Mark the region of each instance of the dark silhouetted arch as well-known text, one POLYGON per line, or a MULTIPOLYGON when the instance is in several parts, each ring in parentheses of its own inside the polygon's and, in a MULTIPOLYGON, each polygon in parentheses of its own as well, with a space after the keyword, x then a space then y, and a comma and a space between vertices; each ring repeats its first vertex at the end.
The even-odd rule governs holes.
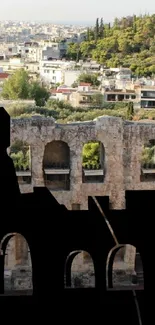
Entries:
MULTIPOLYGON (((113 277, 113 268, 117 254, 119 258, 120 254, 122 249, 123 250, 124 256, 121 257, 122 261, 121 262, 122 265, 126 263, 125 258, 126 251, 125 250, 130 248, 130 247, 135 249, 135 252, 133 257, 131 258, 134 259, 133 273, 132 278, 132 282, 130 285, 126 284, 125 283, 125 287, 132 288, 132 285, 141 286, 139 287, 143 288, 144 281, 143 276, 143 268, 142 261, 140 255, 137 251, 135 247, 132 245, 116 245, 109 253, 107 260, 107 288, 110 289, 114 288, 113 277)), ((127 274, 129 271, 129 270, 132 270, 132 266, 131 269, 130 268, 130 263, 127 269, 124 269, 124 273, 127 270, 127 274)), ((118 262, 116 259, 116 263, 118 262)), ((119 273, 119 269, 118 267, 118 271, 119 273)), ((121 287, 121 282, 120 285, 121 287)))
POLYGON ((24 236, 18 233, 10 233, 2 238, 0 245, 1 253, 1 257, 3 257, 3 275, 4 273, 3 293, 7 292, 20 293, 32 294, 33 287, 32 278, 32 265, 31 254, 29 246, 27 241, 24 236), (10 243, 11 247, 7 248, 10 243))
POLYGON ((78 254, 82 252, 81 250, 76 250, 78 251, 74 251, 69 254, 66 260, 65 267, 65 275, 66 277, 65 282, 67 283, 65 283, 67 287, 71 287, 71 268, 73 260, 76 256, 78 254))
POLYGON ((73 283, 74 282, 74 286, 77 287, 81 287, 81 285, 85 287, 87 287, 88 285, 88 280, 93 281, 94 283, 90 285, 89 286, 93 287, 95 286, 95 282, 94 277, 95 273, 94 268, 94 264, 93 260, 91 256, 88 252, 84 251, 80 250, 82 251, 76 250, 78 251, 74 251, 68 255, 66 262, 65 270, 66 278, 66 287, 72 287, 73 283), (73 271, 74 266, 74 262, 76 258, 79 254, 80 258, 80 262, 77 266, 75 263, 76 267, 75 266, 76 270, 73 271), (91 263, 93 267, 93 279, 92 276, 92 270, 91 263), (76 272, 76 277, 74 272, 74 271, 76 272), (83 276, 85 280, 83 282, 83 276), (81 257, 82 259, 82 265, 81 262, 81 257), (85 282, 86 279, 86 284, 85 282), (76 281, 76 286, 75 284, 76 281), (78 281, 78 286, 77 284, 78 281), (79 284, 80 281, 80 286, 79 284), (83 284, 81 283, 84 282, 83 284), (75 275, 75 279, 74 277, 75 275))

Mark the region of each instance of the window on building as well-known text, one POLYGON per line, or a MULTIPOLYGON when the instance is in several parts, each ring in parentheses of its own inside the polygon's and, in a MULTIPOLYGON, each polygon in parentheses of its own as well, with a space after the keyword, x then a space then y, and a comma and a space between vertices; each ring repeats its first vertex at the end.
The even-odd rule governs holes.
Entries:
POLYGON ((86 183, 96 183, 101 182, 101 184, 104 180, 105 172, 105 152, 104 147, 101 142, 97 141, 91 141, 89 142, 84 144, 82 152, 82 157, 83 177, 83 182, 86 183))
POLYGON ((49 143, 48 143, 45 148, 43 163, 44 176, 45 186, 51 190, 69 190, 70 188, 70 149, 67 143, 66 143, 62 141, 54 141, 49 143))
POLYGON ((16 174, 18 179, 18 183, 22 185, 31 183, 31 150, 29 145, 25 142, 18 140, 11 145, 10 150, 10 157, 12 158, 16 172, 16 174))
POLYGON ((142 148, 141 161, 141 171, 140 180, 143 181, 154 181, 155 179, 155 140, 153 139, 148 142, 149 143, 144 144, 142 148))

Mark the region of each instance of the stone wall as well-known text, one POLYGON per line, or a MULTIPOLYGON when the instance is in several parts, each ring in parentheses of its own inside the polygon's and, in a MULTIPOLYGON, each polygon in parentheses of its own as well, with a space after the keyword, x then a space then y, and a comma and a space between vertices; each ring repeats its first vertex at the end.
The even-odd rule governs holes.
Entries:
POLYGON ((72 209, 72 204, 80 204, 82 209, 88 209, 87 200, 88 196, 95 195, 103 196, 108 195, 110 199, 110 205, 112 209, 121 209, 125 208, 125 190, 151 189, 155 189, 155 181, 142 182, 140 181, 141 168, 140 161, 142 149, 142 145, 151 139, 155 139, 155 124, 153 121, 148 123, 134 122, 130 122, 124 121, 120 118, 105 116, 90 122, 63 124, 58 124, 51 118, 34 117, 30 119, 12 119, 11 124, 11 139, 12 143, 18 139, 25 141, 30 145, 31 149, 32 177, 32 184, 24 184, 20 186, 22 192, 32 192, 34 186, 45 186, 43 171, 43 161, 46 145, 55 140, 63 141, 67 143, 70 149, 70 191, 53 191, 52 193, 60 204, 65 204, 68 209, 72 209), (103 183, 82 183, 82 148, 84 144, 91 140, 99 141, 103 144, 105 151, 105 177, 103 183))
MULTIPOLYGON (((88 196, 109 196, 110 202, 110 208, 115 209, 125 209, 125 190, 144 190, 155 189, 155 181, 142 182, 140 177, 141 175, 141 164, 140 162, 142 150, 142 146, 152 139, 155 139, 155 121, 141 122, 132 122, 124 121, 120 118, 106 116, 98 118, 90 122, 85 122, 65 124, 58 124, 51 118, 44 118, 35 116, 30 119, 11 119, 11 143, 17 140, 21 140, 27 142, 31 149, 32 180, 31 184, 26 184, 20 185, 21 192, 33 192, 33 186, 45 186, 43 167, 43 163, 46 145, 50 146, 51 141, 62 141, 68 144, 70 151, 70 190, 56 190, 51 192, 60 204, 64 204, 69 210, 76 206, 81 209, 88 209, 88 196), (105 177, 103 183, 83 183, 82 178, 82 149, 84 144, 90 141, 99 141, 103 144, 105 153, 104 166, 105 177)), ((135 249, 126 249, 124 257, 129 266, 131 274, 133 270, 135 261, 135 249)))

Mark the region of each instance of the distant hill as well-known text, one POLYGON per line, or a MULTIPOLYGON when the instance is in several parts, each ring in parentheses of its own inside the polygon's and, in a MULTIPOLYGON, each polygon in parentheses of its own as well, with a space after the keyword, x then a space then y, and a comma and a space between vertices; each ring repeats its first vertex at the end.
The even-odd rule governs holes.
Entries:
POLYGON ((70 44, 67 54, 68 58, 77 59, 77 51, 78 53, 78 59, 84 59, 91 58, 104 65, 107 67, 119 67, 121 66, 131 68, 133 75, 140 76, 150 76, 155 75, 155 14, 152 15, 136 16, 137 15, 125 17, 120 19, 116 18, 114 21, 113 25, 105 23, 103 19, 96 19, 96 25, 92 28, 88 27, 87 34, 87 40, 79 45, 77 44, 70 44))

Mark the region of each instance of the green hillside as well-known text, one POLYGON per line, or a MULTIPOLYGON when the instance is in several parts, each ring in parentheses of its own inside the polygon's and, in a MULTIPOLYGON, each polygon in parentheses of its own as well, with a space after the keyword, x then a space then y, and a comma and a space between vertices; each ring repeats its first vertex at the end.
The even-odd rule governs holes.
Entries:
POLYGON ((68 58, 77 60, 80 59, 86 59, 90 58, 107 67, 118 67, 120 66, 129 68, 133 71, 133 76, 151 76, 155 74, 155 14, 150 16, 148 15, 138 17, 134 16, 125 17, 120 19, 115 19, 113 26, 104 23, 103 19, 97 19, 94 28, 88 29, 87 32, 87 40, 79 44, 70 44, 67 54, 68 58))

